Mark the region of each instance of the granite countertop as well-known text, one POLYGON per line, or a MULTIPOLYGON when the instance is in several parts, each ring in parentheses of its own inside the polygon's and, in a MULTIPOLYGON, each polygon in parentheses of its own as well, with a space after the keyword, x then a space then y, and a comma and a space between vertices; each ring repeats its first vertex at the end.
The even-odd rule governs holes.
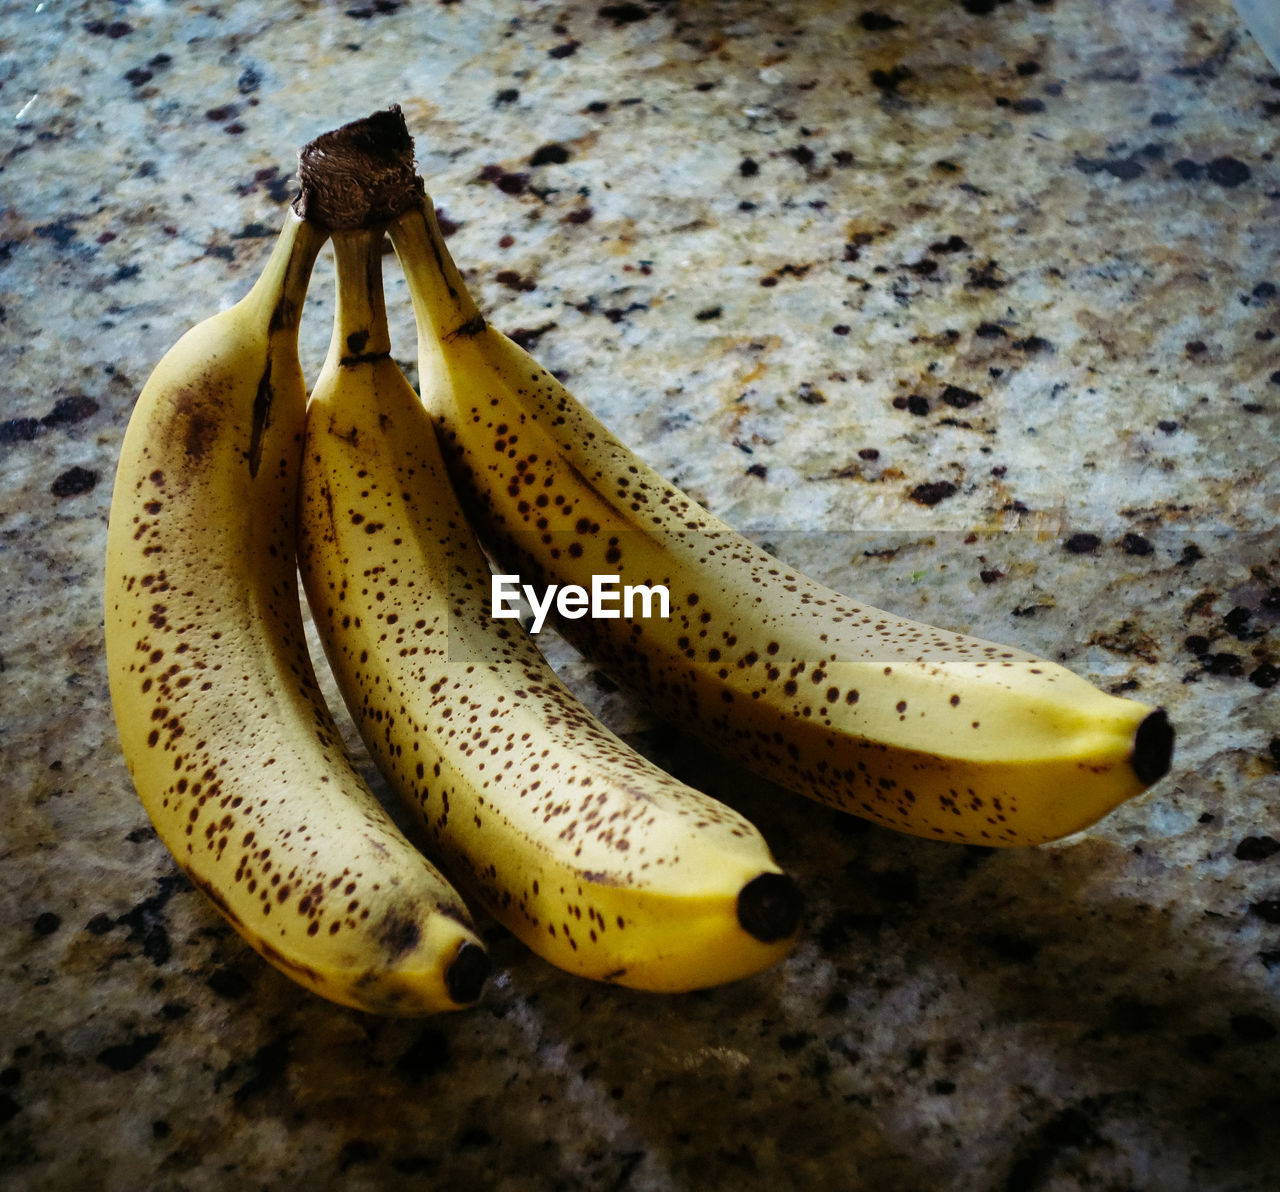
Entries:
MULTIPOLYGON (((390 1188, 1269 1189, 1280 1186, 1280 534, 1280 231, 1280 81, 1227 0, 948 0, 639 2, 102 2, 4 6, 2 88, 0 562, 9 578, 0 650, 4 816, 0 837, 0 1182, 10 1189, 390 1188), (454 251, 493 322, 519 337, 640 453, 721 515, 819 579, 893 611, 1048 654, 1102 686, 1166 706, 1180 733, 1173 774, 1084 834, 1038 850, 992 851, 918 841, 809 804, 704 756, 554 644, 556 664, 599 713, 638 747, 752 817, 807 894, 806 922, 791 957, 762 975, 705 993, 662 998, 586 983, 552 969, 482 917, 497 971, 477 1009, 427 1021, 378 1020, 306 995, 254 955, 178 872, 136 799, 114 734, 103 662, 101 569, 113 465, 137 389, 181 330, 241 295, 262 264, 289 198, 297 148, 319 132, 398 101, 454 251)), ((324 256, 302 329, 304 358, 314 371, 328 336, 332 263, 324 256)), ((396 352, 412 370, 413 341, 402 279, 391 276, 396 352)))

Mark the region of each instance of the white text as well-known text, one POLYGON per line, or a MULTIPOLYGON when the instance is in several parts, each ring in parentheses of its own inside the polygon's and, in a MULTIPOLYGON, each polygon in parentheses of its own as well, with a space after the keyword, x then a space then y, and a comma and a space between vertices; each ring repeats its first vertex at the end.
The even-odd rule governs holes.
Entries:
POLYGON ((670 617, 670 596, 665 585, 623 585, 617 575, 596 575, 592 577, 590 591, 578 585, 550 585, 540 594, 534 586, 521 583, 519 575, 493 575, 491 587, 491 607, 494 618, 511 618, 520 616, 519 600, 523 597, 534 615, 529 632, 539 633, 553 607, 560 617, 573 620, 586 616, 599 619, 670 617))

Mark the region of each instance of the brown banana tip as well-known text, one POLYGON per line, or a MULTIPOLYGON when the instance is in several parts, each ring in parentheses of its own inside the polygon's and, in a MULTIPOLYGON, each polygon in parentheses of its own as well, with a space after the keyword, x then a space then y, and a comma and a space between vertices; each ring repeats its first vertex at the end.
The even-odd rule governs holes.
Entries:
POLYGON ((398 104, 322 134, 299 151, 299 179, 302 190, 293 207, 298 216, 329 231, 358 230, 388 223, 423 201, 424 187, 414 168, 414 143, 398 104))
POLYGON ((1168 773, 1171 764, 1175 735, 1164 709, 1156 709, 1142 721, 1136 732, 1130 762, 1135 773, 1144 786, 1150 786, 1168 773))
POLYGON ((489 958, 483 948, 473 943, 467 942, 462 945, 445 971, 445 985, 450 997, 459 1005, 467 1005, 476 1001, 479 997, 490 970, 489 958))
POLYGON ((794 933, 799 923, 803 900, 797 884, 784 873, 764 873, 750 880, 739 893, 737 903, 737 915, 739 923, 746 932, 763 943, 773 943, 786 939, 794 933))

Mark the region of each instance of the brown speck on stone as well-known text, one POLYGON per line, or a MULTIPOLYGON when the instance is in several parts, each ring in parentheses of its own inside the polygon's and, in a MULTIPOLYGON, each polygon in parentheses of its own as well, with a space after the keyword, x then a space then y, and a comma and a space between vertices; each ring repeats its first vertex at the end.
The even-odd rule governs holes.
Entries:
POLYGON ((1252 684, 1262 689, 1270 689, 1276 686, 1280 679, 1280 666, 1270 662, 1262 662, 1249 674, 1249 679, 1252 684))
POLYGON ((562 164, 568 161, 570 157, 569 151, 563 146, 557 143, 551 143, 539 147, 531 156, 529 160, 529 166, 534 167, 550 164, 562 164))
POLYGON ((870 80, 873 86, 888 95, 896 94, 900 84, 913 77, 911 70, 901 64, 897 64, 888 70, 878 69, 873 69, 870 74, 870 80))
POLYGON ((1008 283, 997 276, 999 269, 998 263, 993 260, 989 260, 981 265, 970 268, 968 272, 968 280, 965 284, 966 288, 973 289, 1000 290, 1008 283))
POLYGON ((982 397, 976 393, 956 385, 948 384, 941 395, 941 400, 956 409, 962 409, 967 408, 982 401, 982 397))
POLYGON ((1221 651, 1206 656, 1204 662, 1205 670, 1208 674, 1229 677, 1235 677, 1242 674, 1244 667, 1242 657, 1229 651, 1221 651))
POLYGON ((610 20, 616 27, 647 20, 650 14, 648 10, 639 4, 630 2, 605 5, 599 8, 598 15, 602 20, 610 20))
POLYGON ((1086 532, 1077 532, 1068 537, 1063 544, 1065 550, 1073 554, 1095 554, 1100 547, 1101 541, 1098 535, 1086 532))
POLYGON ((493 180, 498 189, 506 194, 515 196, 523 194, 527 191, 530 179, 527 174, 520 172, 507 172, 503 171, 493 180))
POLYGON ((881 12, 865 11, 859 15, 859 25, 868 32, 882 32, 901 27, 903 22, 881 12))
POLYGON ((1249 912, 1267 923, 1280 923, 1280 898, 1274 899, 1265 899, 1250 903, 1249 912))
POLYGON ((1152 545, 1148 539, 1134 532, 1127 532, 1121 540, 1121 547, 1126 554, 1137 556, 1151 555, 1153 549, 1152 545))
POLYGON ((78 466, 74 466, 61 474, 50 484, 50 491, 53 496, 61 499, 90 492, 96 485, 98 478, 98 472, 78 466))
POLYGON ((509 338, 527 351, 531 351, 540 339, 542 335, 556 327, 557 323, 551 322, 535 328, 516 328, 509 333, 509 338))
POLYGON ((1252 175, 1248 166, 1236 158, 1228 156, 1221 156, 1210 161, 1204 169, 1210 180, 1228 189, 1236 187, 1249 180, 1252 175))
POLYGON ((919 484, 908 493, 909 499, 923 505, 931 507, 952 496, 957 490, 956 485, 949 481, 942 480, 919 484))
POLYGON ((537 288, 537 282, 520 274, 513 270, 501 270, 495 276, 495 280, 502 286, 520 292, 531 292, 537 288))
POLYGON ((40 419, 42 426, 50 427, 68 425, 81 421, 97 413, 100 407, 98 402, 84 394, 74 394, 59 399, 48 414, 40 419))
POLYGON ((1232 1014, 1229 1021, 1233 1034, 1245 1042, 1256 1043, 1266 1042, 1276 1037, 1277 1029, 1269 1020, 1258 1014, 1250 1012, 1232 1014))
POLYGON ((1266 860, 1280 851, 1280 842, 1267 834, 1266 836, 1248 836, 1241 840, 1235 850, 1234 855, 1236 859, 1252 862, 1258 862, 1266 860))

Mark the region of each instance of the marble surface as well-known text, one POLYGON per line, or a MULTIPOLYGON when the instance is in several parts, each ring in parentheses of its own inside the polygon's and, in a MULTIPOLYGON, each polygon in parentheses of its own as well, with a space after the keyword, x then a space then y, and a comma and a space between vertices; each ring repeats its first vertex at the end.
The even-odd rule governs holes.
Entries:
MULTIPOLYGON (((6 575, 0 730, 0 1182, 11 1189, 436 1188, 554 1189, 1270 1189, 1280 1185, 1280 717, 1275 686, 1280 664, 1280 272, 1280 81, 1227 0, 922 0, 629 2, 100 2, 5 5, 0 13, 0 363, 0 563, 6 575), (396 101, 404 106, 433 199, 454 226, 450 243, 493 321, 524 341, 653 464, 799 567, 885 608, 1050 654, 1100 684, 1167 706, 1180 734, 1174 774, 1085 834, 1035 851, 988 852, 903 837, 794 799, 692 749, 562 649, 551 648, 566 677, 631 742, 753 817, 808 896, 801 940, 788 960, 756 978, 694 996, 654 997, 588 984, 553 970, 483 919, 498 970, 478 1009, 429 1022, 379 1021, 305 995, 255 957, 178 873, 136 800, 113 733, 101 647, 101 568, 113 464, 135 394, 156 359, 185 327, 238 297, 259 268, 287 203, 297 147, 322 130, 396 101)), ((302 330, 309 368, 320 361, 332 305, 326 256, 302 330)), ((407 304, 399 277, 389 285, 398 354, 413 368, 407 304)))

